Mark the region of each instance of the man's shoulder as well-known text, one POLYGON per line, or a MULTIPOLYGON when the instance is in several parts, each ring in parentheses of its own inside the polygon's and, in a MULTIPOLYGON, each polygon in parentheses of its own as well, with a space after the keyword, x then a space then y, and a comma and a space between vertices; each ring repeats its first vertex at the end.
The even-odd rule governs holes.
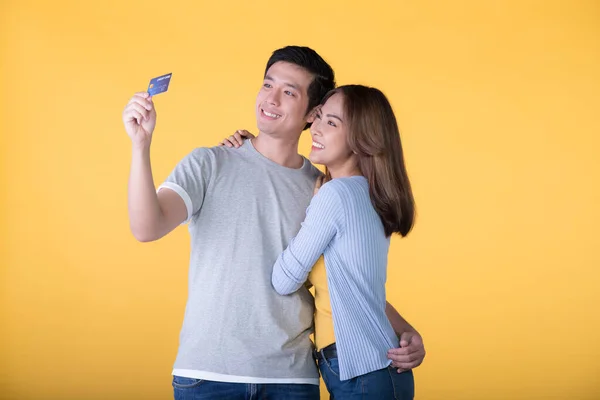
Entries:
POLYGON ((306 169, 306 173, 311 179, 316 181, 317 178, 324 175, 318 168, 307 159, 305 157, 305 163, 307 164, 306 169))
POLYGON ((190 152, 188 156, 204 162, 214 162, 220 159, 227 157, 234 152, 242 153, 240 151, 240 149, 225 147, 227 146, 215 146, 209 147, 203 146, 205 147, 196 147, 190 152))

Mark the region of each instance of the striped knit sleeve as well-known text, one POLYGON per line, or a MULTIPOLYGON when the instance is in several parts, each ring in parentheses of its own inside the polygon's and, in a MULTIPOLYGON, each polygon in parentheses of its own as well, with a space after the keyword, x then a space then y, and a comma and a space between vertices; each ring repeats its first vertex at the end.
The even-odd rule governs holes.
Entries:
POLYGON ((285 251, 278 257, 273 268, 272 281, 273 286, 278 293, 282 295, 290 294, 298 290, 306 280, 313 266, 335 236, 343 233, 344 216, 343 207, 340 195, 331 181, 325 184, 313 198, 307 210, 305 219, 298 234, 293 238, 285 251))

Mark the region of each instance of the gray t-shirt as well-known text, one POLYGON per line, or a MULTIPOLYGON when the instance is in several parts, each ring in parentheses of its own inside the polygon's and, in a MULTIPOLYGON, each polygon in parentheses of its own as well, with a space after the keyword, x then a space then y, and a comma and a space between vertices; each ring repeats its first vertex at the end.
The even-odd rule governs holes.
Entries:
POLYGON ((271 278, 274 262, 299 230, 312 196, 315 180, 320 173, 307 159, 299 170, 284 167, 264 157, 246 140, 240 148, 215 147, 195 149, 180 162, 159 189, 168 188, 177 192, 186 203, 191 240, 188 297, 173 375, 224 382, 319 384, 318 373, 311 354, 312 344, 309 338, 313 325, 314 302, 311 294, 304 288, 289 296, 279 296, 271 285, 271 278))

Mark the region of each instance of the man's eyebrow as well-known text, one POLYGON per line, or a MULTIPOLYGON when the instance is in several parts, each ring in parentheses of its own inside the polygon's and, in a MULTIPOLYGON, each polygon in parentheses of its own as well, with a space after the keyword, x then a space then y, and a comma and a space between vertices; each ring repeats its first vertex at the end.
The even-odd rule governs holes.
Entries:
MULTIPOLYGON (((285 85, 290 87, 296 90, 299 90, 298 86, 296 84, 288 82, 284 82, 285 85)), ((267 75, 265 75, 265 80, 273 81, 273 82, 275 81, 271 76, 267 75)))

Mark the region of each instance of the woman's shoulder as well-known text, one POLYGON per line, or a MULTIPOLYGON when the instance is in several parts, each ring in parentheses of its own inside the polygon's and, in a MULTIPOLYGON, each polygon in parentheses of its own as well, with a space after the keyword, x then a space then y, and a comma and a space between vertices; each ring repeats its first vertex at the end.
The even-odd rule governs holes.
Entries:
POLYGON ((323 191, 323 194, 332 195, 338 195, 345 199, 349 196, 363 195, 366 189, 368 193, 368 183, 365 177, 361 176, 352 176, 350 177, 336 178, 324 184, 321 188, 319 192, 323 191))

